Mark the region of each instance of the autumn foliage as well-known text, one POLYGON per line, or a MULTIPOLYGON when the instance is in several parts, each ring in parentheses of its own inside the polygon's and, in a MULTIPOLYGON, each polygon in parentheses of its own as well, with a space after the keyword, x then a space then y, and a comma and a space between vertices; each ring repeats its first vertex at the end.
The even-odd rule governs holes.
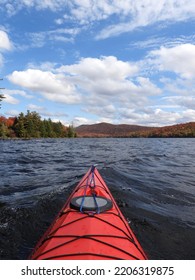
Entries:
POLYGON ((138 133, 131 134, 132 137, 154 137, 158 138, 165 137, 163 138, 174 137, 195 137, 195 122, 188 122, 190 123, 179 124, 170 126, 166 126, 158 128, 153 129, 150 131, 144 131, 140 133, 136 134, 138 133))
POLYGON ((127 138, 138 137, 152 138, 154 137, 158 138, 163 137, 195 137, 195 122, 189 122, 189 123, 173 125, 174 126, 167 126, 158 128, 152 127, 148 127, 133 125, 115 125, 106 123, 102 123, 90 125, 83 125, 77 128, 76 129, 76 130, 78 137, 129 137, 127 138))

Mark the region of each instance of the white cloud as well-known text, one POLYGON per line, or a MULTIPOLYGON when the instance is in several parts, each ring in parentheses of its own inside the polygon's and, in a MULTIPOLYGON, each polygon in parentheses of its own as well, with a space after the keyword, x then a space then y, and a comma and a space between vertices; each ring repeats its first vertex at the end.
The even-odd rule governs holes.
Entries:
POLYGON ((133 48, 134 49, 144 49, 142 50, 151 49, 158 49, 160 45, 166 48, 172 48, 180 45, 187 44, 194 44, 195 40, 195 35, 191 35, 187 36, 182 35, 180 36, 169 36, 165 37, 157 36, 153 36, 144 40, 140 40, 133 41, 129 44, 129 48, 126 48, 130 50, 133 48))
POLYGON ((48 61, 44 61, 46 62, 38 63, 33 63, 35 62, 31 63, 33 62, 28 63, 27 68, 28 69, 32 69, 44 71, 55 71, 55 69, 57 65, 57 63, 55 63, 48 61))
POLYGON ((76 84, 85 97, 85 102, 93 104, 102 102, 102 104, 107 102, 108 98, 118 98, 118 96, 125 95, 134 89, 135 85, 131 82, 131 78, 135 76, 138 71, 137 66, 131 63, 122 61, 112 56, 107 57, 95 58, 85 58, 81 59, 78 63, 68 66, 62 66, 58 71, 70 76, 70 80, 76 84))
POLYGON ((122 61, 113 56, 104 56, 99 59, 97 58, 83 58, 79 63, 69 66, 65 66, 60 69, 60 70, 70 72, 70 73, 87 77, 92 80, 96 81, 104 79, 111 78, 118 81, 123 80, 131 76, 134 76, 138 71, 138 69, 136 65, 132 63, 122 61))
POLYGON ((52 11, 55 12, 59 10, 63 9, 64 5, 68 4, 67 3, 67 0, 41 0, 43 1, 37 0, 14 0, 16 1, 10 0, 1 0, 0 3, 3 6, 0 8, 4 8, 9 16, 13 16, 14 15, 23 9, 28 8, 26 9, 34 8, 37 10, 43 10, 47 9, 52 11))
POLYGON ((63 19, 59 18, 55 20, 55 23, 58 25, 64 24, 62 23, 64 22, 63 19))
POLYGON ((119 18, 117 23, 109 25, 102 30, 96 37, 98 39, 104 39, 109 37, 118 35, 122 33, 131 31, 139 27, 144 27, 155 23, 159 23, 166 22, 167 25, 170 22, 175 22, 187 20, 194 18, 195 12, 195 2, 192 0, 158 0, 160 1, 152 0, 122 1, 112 0, 112 5, 114 4, 116 9, 113 10, 112 14, 116 14, 119 18))
POLYGON ((19 101, 18 96, 21 96, 28 99, 31 98, 32 98, 32 96, 28 94, 24 91, 20 90, 14 90, 4 89, 3 94, 5 97, 4 102, 7 103, 11 104, 15 104, 15 105, 20 103, 20 99, 19 101), (16 95, 17 97, 17 98, 15 97, 16 95))
POLYGON ((82 109, 96 115, 100 115, 104 118, 114 116, 117 110, 117 106, 125 102, 129 107, 144 106, 148 101, 149 96, 157 95, 161 93, 160 89, 156 86, 147 78, 137 76, 139 69, 135 64, 118 60, 116 57, 110 56, 109 57, 93 58, 82 58, 77 64, 69 65, 65 65, 59 68, 53 69, 54 65, 52 63, 50 71, 48 61, 45 65, 48 70, 34 69, 28 69, 25 71, 15 71, 8 76, 9 81, 22 87, 40 94, 46 99, 67 104, 74 104, 78 103, 82 104, 82 109))
POLYGON ((150 57, 152 58, 152 63, 156 64, 156 68, 160 69, 162 71, 170 71, 180 75, 182 78, 191 79, 195 78, 195 45, 191 44, 182 44, 172 48, 168 48, 162 47, 158 50, 155 50, 150 53, 150 57))
MULTIPOLYGON (((150 67, 157 68, 162 73, 160 81, 162 89, 150 79, 140 75, 142 69, 139 68, 138 64, 120 60, 113 56, 104 56, 99 58, 83 58, 75 64, 62 66, 57 69, 57 64, 43 63, 25 71, 15 71, 7 78, 13 83, 39 94, 47 100, 58 102, 65 104, 79 104, 81 112, 85 115, 86 113, 96 117, 100 120, 113 120, 113 122, 134 123, 145 125, 153 125, 157 126, 157 124, 166 125, 184 121, 190 121, 194 114, 193 109, 195 105, 193 85, 193 80, 189 79, 185 79, 182 77, 193 77, 193 67, 188 65, 183 57, 183 53, 193 57, 194 48, 190 44, 189 53, 186 50, 186 45, 182 45, 171 48, 165 48, 151 52, 144 62, 142 62, 143 68, 150 60, 150 67), (162 74, 166 74, 168 70, 176 73, 176 77, 164 78, 162 74), (172 54, 172 63, 169 61, 172 54)), ((80 116, 74 116, 74 112, 72 112, 76 126, 82 123, 91 123, 90 119, 80 116)), ((48 115, 45 109, 31 104, 29 108, 37 110, 43 115, 48 115)), ((55 114, 56 118, 60 117, 55 114)))
POLYGON ((30 41, 31 47, 38 47, 36 48, 42 47, 50 41, 51 42, 55 41, 67 43, 70 42, 72 43, 73 42, 76 35, 80 33, 82 29, 80 28, 58 28, 60 29, 48 30, 50 31, 40 32, 30 33, 26 34, 30 41))
POLYGON ((5 115, 9 116, 10 118, 10 116, 15 117, 19 115, 21 113, 19 111, 14 109, 15 110, 9 110, 5 112, 5 115))
POLYGON ((10 51, 12 48, 12 44, 8 36, 8 35, 5 31, 1 30, 0 31, 0 49, 1 51, 5 50, 10 51))
POLYGON ((159 81, 164 85, 163 90, 164 92, 169 93, 170 97, 172 95, 194 96, 195 94, 195 89, 193 83, 193 79, 184 79, 177 76, 171 78, 171 74, 170 76, 169 74, 170 78, 164 77, 160 78, 159 81))
MULTIPOLYGON (((37 105, 38 104, 30 104, 26 107, 31 111, 35 111, 38 112, 41 116, 45 118, 45 117, 49 118, 48 117, 56 118, 67 117, 68 115, 66 113, 58 111, 59 112, 53 112, 49 111, 46 107, 37 105)), ((59 122, 59 119, 58 120, 59 122)))
POLYGON ((177 108, 184 108, 188 110, 188 109, 190 110, 195 108, 195 97, 190 95, 188 96, 169 96, 164 98, 165 101, 169 104, 171 104, 168 106, 172 107, 172 105, 175 106, 177 106, 177 108))
POLYGON ((14 97, 13 96, 8 94, 4 94, 5 99, 4 102, 7 103, 11 104, 15 104, 15 105, 19 103, 19 100, 14 97))
POLYGON ((9 51, 11 51, 13 47, 12 43, 9 38, 8 34, 3 30, 0 30, 0 68, 2 68, 4 64, 4 58, 2 54, 2 52, 9 51))
POLYGON ((56 102, 61 102, 67 104, 71 104, 78 103, 80 100, 79 96, 74 85, 67 80, 64 76, 60 75, 56 75, 51 72, 47 71, 43 71, 34 69, 29 69, 25 71, 15 71, 10 75, 8 77, 9 81, 15 84, 35 92, 39 93, 47 99, 56 102))
POLYGON ((80 25, 91 26, 92 23, 99 22, 106 23, 104 28, 96 35, 96 39, 104 39, 109 37, 118 35, 122 33, 131 31, 139 27, 143 27, 157 23, 166 23, 190 20, 194 18, 195 14, 195 4, 194 0, 138 0, 134 1, 120 0, 100 0, 96 1, 92 0, 46 0, 42 1, 38 0, 19 0, 15 1, 3 1, 2 9, 4 8, 10 16, 25 8, 29 9, 32 8, 38 11, 47 9, 55 13, 59 11, 64 14, 60 19, 58 13, 55 23, 59 25, 68 20, 80 25), (116 24, 112 24, 112 17, 115 17, 116 24))
POLYGON ((28 109, 32 111, 36 111, 39 112, 45 110, 45 107, 34 104, 30 104, 27 106, 27 110, 28 109))
POLYGON ((160 126, 173 125, 177 123, 182 123, 189 122, 195 119, 195 110, 191 109, 187 109, 182 111, 169 111, 159 108, 154 109, 150 108, 151 109, 148 108, 147 112, 142 112, 134 110, 129 110, 126 108, 121 108, 120 111, 120 116, 119 123, 123 123, 136 124, 147 126, 156 126, 156 127, 160 126))
POLYGON ((77 117, 74 117, 72 122, 75 128, 76 127, 82 125, 90 124, 94 124, 94 120, 92 120, 88 118, 76 116, 77 117))
POLYGON ((195 110, 193 109, 188 109, 186 110, 182 113, 183 117, 183 122, 186 122, 195 121, 195 110))
POLYGON ((68 1, 64 0, 41 0, 43 1, 35 0, 28 0, 28 2, 35 2, 33 3, 36 9, 37 8, 39 10, 48 9, 54 11, 61 9, 66 3, 68 1))

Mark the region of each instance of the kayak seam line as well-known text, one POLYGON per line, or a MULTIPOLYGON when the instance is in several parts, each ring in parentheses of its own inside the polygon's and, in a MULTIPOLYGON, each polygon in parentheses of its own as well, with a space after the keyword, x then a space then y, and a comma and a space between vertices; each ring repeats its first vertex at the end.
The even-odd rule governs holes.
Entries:
MULTIPOLYGON (((131 241, 134 245, 135 243, 133 236, 130 233, 129 228, 128 231, 129 235, 120 228, 116 226, 111 223, 100 218, 100 216, 99 216, 93 215, 95 216, 90 216, 91 218, 95 218, 119 230, 120 231, 122 231, 128 238, 132 240, 133 241, 131 241)), ((70 225, 78 221, 85 219, 89 217, 86 213, 83 213, 85 216, 72 221, 68 223, 62 225, 57 228, 48 235, 48 236, 52 236, 55 232, 62 228, 70 225)), ((123 220, 118 214, 111 212, 106 212, 107 214, 114 215, 120 218, 121 222, 122 221, 126 228, 127 228, 123 220)), ((76 212, 78 211, 73 211, 69 210, 71 211, 66 212, 66 214, 69 214, 71 212, 76 212)))
MULTIPOLYGON (((98 242, 113 248, 121 252, 126 254, 135 259, 138 260, 138 258, 132 254, 126 251, 111 244, 97 239, 90 236, 77 236, 71 240, 68 241, 58 245, 42 253, 35 258, 38 258, 43 255, 48 253, 63 246, 66 246, 68 244, 76 241, 83 238, 84 239, 88 239, 92 240, 96 242, 98 242)), ((49 238, 51 239, 54 237, 49 238)), ((129 241, 131 242, 130 239, 129 241)), ((65 257, 65 254, 64 255, 65 257)))
MULTIPOLYGON (((53 234, 57 233, 56 232, 64 227, 68 226, 78 221, 85 219, 89 217, 86 213, 85 216, 78 219, 72 221, 66 224, 62 225, 57 228, 52 232, 45 238, 42 241, 39 247, 39 248, 50 238, 54 237, 54 235, 53 234)), ((104 220, 99 217, 95 216, 90 217, 93 218, 95 218, 101 221, 102 222, 106 223, 111 226, 122 232, 126 237, 127 235, 128 240, 133 244, 134 244, 139 251, 140 252, 142 253, 132 237, 133 236, 128 236, 126 232, 125 232, 120 228, 112 224, 107 221, 104 220)), ((116 216, 120 218, 122 218, 116 214, 111 212, 107 212, 107 214, 111 214, 116 216)), ((77 212, 75 211, 71 211, 71 210, 67 212, 69 213, 72 212, 77 212)), ((123 219, 122 222, 124 222, 123 219)))
POLYGON ((102 258, 103 257, 111 259, 119 260, 123 260, 123 259, 115 257, 116 256, 112 256, 101 254, 103 255, 94 253, 82 252, 84 253, 67 254, 64 254, 56 256, 55 256, 48 258, 43 259, 46 260, 50 260, 63 257, 78 256, 90 255, 94 256, 98 256, 102 258))
MULTIPOLYGON (((137 248, 144 258, 146 258, 146 256, 144 252, 142 252, 142 251, 136 243, 130 229, 131 228, 127 226, 123 218, 124 217, 121 217, 120 213, 119 209, 120 210, 115 200, 113 202, 117 211, 118 211, 118 216, 120 217, 129 233, 134 242, 133 242, 137 248)), ((102 184, 104 187, 106 184, 103 179, 102 177, 95 173, 95 175, 102 184)), ((108 189, 107 193, 109 194, 110 198, 112 198, 109 189, 108 189)))
POLYGON ((114 227, 115 228, 120 230, 121 231, 129 238, 130 242, 134 244, 138 250, 142 255, 145 258, 146 257, 144 253, 139 247, 135 241, 135 240, 132 235, 129 228, 127 226, 124 222, 122 218, 120 218, 122 217, 114 213, 110 212, 107 213, 112 214, 118 216, 122 221, 125 226, 128 230, 128 232, 130 235, 130 237, 121 229, 118 227, 112 224, 107 221, 105 221, 98 216, 96 216, 94 217, 114 227))

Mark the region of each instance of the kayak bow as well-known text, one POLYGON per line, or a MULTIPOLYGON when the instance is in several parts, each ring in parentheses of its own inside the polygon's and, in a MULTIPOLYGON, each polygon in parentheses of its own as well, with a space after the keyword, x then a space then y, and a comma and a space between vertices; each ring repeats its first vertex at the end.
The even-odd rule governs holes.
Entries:
POLYGON ((140 245, 135 236, 117 205, 113 197, 101 176, 96 168, 92 166, 82 179, 73 192, 53 223, 37 245, 29 259, 47 259, 88 260, 86 259, 97 260, 110 259, 115 260, 120 259, 129 260, 147 259, 146 255, 140 245))

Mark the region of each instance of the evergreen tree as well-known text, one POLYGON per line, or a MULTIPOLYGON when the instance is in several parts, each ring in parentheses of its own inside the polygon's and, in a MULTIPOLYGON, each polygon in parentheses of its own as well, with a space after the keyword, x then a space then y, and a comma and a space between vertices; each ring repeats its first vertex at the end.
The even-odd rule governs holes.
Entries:
POLYGON ((20 113, 18 117, 16 118, 14 123, 13 125, 13 129, 17 137, 26 138, 27 136, 25 125, 25 117, 23 113, 20 113))
POLYGON ((71 138, 76 137, 77 137, 75 130, 73 126, 74 125, 69 125, 69 126, 67 130, 67 137, 71 138))
POLYGON ((0 123, 0 137, 4 138, 5 137, 31 138, 55 138, 72 137, 76 137, 76 134, 73 125, 70 125, 67 129, 60 121, 58 122, 54 122, 49 118, 47 121, 46 119, 42 120, 40 116, 37 112, 33 112, 27 111, 27 113, 25 114, 21 112, 18 116, 19 117, 5 119, 7 118, 1 116, 0 123))
POLYGON ((54 135, 52 127, 52 122, 50 118, 49 119, 45 121, 45 125, 47 137, 52 138, 54 137, 54 135))
POLYGON ((40 134, 41 122, 41 118, 37 112, 33 112, 27 111, 27 113, 25 117, 25 125, 27 137, 39 138, 41 133, 40 134))
POLYGON ((61 122, 57 122, 56 124, 54 121, 53 126, 53 130, 56 135, 56 137, 66 137, 66 132, 64 127, 61 122))
POLYGON ((49 137, 48 136, 47 132, 46 125, 47 120, 43 119, 45 120, 41 121, 40 130, 40 137, 45 138, 49 137))
POLYGON ((7 131, 8 133, 6 125, 4 123, 0 123, 0 137, 2 138, 6 138, 7 136, 7 131))

